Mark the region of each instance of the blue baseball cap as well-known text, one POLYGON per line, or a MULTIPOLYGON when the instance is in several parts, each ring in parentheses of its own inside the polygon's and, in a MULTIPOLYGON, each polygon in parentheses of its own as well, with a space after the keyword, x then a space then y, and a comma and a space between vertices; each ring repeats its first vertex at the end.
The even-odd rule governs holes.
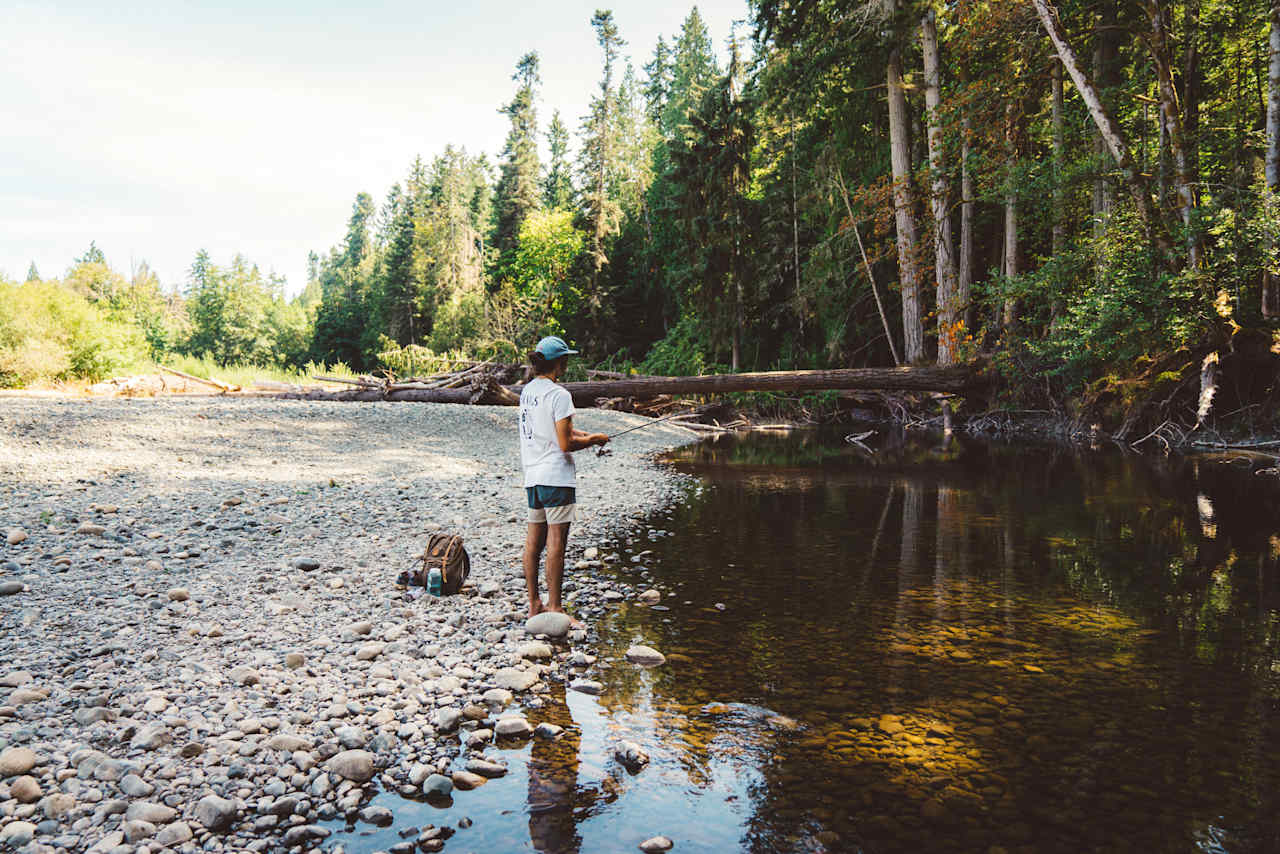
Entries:
POLYGON ((569 348, 563 339, 557 336, 547 336, 540 340, 534 350, 539 353, 545 358, 549 360, 553 360, 566 355, 576 355, 580 351, 574 350, 569 348))

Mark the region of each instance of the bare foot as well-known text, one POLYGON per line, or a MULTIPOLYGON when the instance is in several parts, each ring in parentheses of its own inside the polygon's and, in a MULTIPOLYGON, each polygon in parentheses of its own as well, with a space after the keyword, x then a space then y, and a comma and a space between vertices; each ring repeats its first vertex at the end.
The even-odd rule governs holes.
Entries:
POLYGON ((541 600, 539 599, 530 603, 528 616, 532 617, 542 612, 546 609, 541 600))
MULTIPOLYGON (((585 625, 573 617, 570 617, 570 625, 571 629, 581 629, 585 628, 585 625)), ((545 609, 546 611, 565 614, 568 616, 563 607, 559 606, 552 606, 548 605, 545 609)))

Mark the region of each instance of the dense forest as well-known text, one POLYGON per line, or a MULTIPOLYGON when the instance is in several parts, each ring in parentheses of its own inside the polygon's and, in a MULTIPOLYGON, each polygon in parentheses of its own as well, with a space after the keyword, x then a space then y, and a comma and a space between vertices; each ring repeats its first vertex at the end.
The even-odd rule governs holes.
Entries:
POLYGON ((1177 384, 1198 373, 1206 355, 1255 365, 1275 347, 1268 317, 1280 309, 1280 3, 1255 0, 961 2, 754 0, 751 19, 729 38, 723 65, 696 7, 670 39, 660 39, 637 68, 610 11, 597 11, 590 21, 599 45, 599 66, 587 115, 577 119, 539 112, 541 56, 531 51, 514 63, 506 142, 495 158, 453 147, 414 164, 381 198, 358 194, 341 243, 310 258, 307 288, 293 300, 241 258, 220 269, 203 254, 193 264, 181 298, 162 297, 135 276, 106 291, 86 270, 103 259, 85 256, 63 281, 141 334, 153 353, 185 352, 227 362, 346 364, 353 369, 406 371, 436 353, 515 357, 542 333, 565 333, 597 364, 654 373, 983 361, 1006 380, 1007 400, 1059 408, 1064 402, 1177 384))

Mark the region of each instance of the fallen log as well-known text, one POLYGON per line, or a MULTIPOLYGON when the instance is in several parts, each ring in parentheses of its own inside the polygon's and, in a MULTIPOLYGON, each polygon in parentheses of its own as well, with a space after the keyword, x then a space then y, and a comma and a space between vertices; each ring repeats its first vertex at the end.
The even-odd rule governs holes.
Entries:
POLYGON ((166 366, 159 366, 160 370, 190 381, 210 386, 219 389, 224 392, 234 391, 237 387, 220 381, 198 377, 166 366))
POLYGON ((649 398, 665 395, 712 395, 742 392, 802 392, 857 389, 960 393, 976 390, 977 379, 973 371, 963 366, 950 367, 908 367, 786 371, 679 377, 653 378, 564 383, 578 406, 590 406, 596 398, 622 397, 649 398))
MULTIPOLYGON (((652 398, 664 395, 714 395, 739 392, 801 392, 854 389, 965 393, 977 390, 980 380, 968 367, 942 367, 865 368, 754 373, 565 383, 577 406, 591 409, 599 398, 652 398)), ((292 396, 315 400, 388 401, 502 405, 517 405, 522 385, 504 386, 492 382, 481 389, 478 383, 470 388, 407 389, 386 391, 377 389, 331 392, 314 391, 292 396)))
POLYGON ((362 378, 348 378, 325 375, 312 374, 310 378, 325 382, 351 385, 372 388, 381 386, 380 383, 362 378))

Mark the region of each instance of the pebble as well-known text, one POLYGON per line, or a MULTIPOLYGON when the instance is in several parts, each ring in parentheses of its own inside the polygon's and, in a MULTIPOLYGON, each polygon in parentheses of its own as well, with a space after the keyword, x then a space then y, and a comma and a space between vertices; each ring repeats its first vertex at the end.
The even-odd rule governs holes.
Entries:
POLYGON ((133 820, 124 822, 122 829, 125 841, 130 843, 134 843, 151 837, 155 835, 157 829, 154 824, 144 821, 133 820))
POLYGON ((385 644, 377 642, 364 645, 359 648, 356 656, 357 660, 364 661, 373 660, 382 654, 385 648, 385 644))
POLYGON ((6 541, 8 545, 13 546, 18 545, 27 540, 28 536, 27 532, 20 528, 10 528, 6 534, 6 541))
POLYGON ((673 841, 664 836, 655 836, 640 843, 639 848, 647 854, 654 854, 672 849, 674 845, 673 841))
POLYGON ((529 671, 510 667, 500 669, 494 674, 493 681, 499 688, 514 692, 523 692, 533 686, 538 680, 537 675, 529 671))
POLYGON ((568 634, 572 622, 570 617, 566 614, 549 611, 545 611, 527 619, 524 629, 531 635, 545 635, 552 638, 562 638, 568 634))
POLYGON ((197 802, 194 813, 195 819, 208 830, 215 832, 224 832, 230 828, 237 814, 237 807, 233 801, 214 795, 206 795, 197 802))
MULTIPOLYGON (((478 740, 455 773, 458 788, 476 787, 507 769, 493 757, 493 730, 523 737, 535 731, 522 716, 494 718, 518 699, 526 710, 543 707, 542 691, 562 678, 554 644, 561 638, 586 639, 561 613, 523 621, 523 585, 506 560, 524 533, 489 487, 495 475, 509 476, 509 425, 485 409, 260 401, 158 400, 150 401, 6 401, 6 414, 33 429, 0 437, 6 461, 5 502, 30 537, 15 544, 14 527, 0 529, 13 549, 0 571, 0 590, 21 597, 11 632, 0 633, 0 659, 14 669, 0 677, 0 776, 8 801, 0 804, 0 830, 40 854, 58 851, 202 852, 310 849, 330 834, 319 824, 367 809, 370 789, 454 796, 449 757, 458 747, 457 727, 478 740), (406 601, 387 581, 401 555, 375 534, 377 520, 404 507, 401 497, 437 508, 443 528, 466 525, 475 595, 406 601), (434 437, 431 457, 356 464, 348 453, 375 435, 389 448, 405 447, 426 430, 434 437), (117 425, 107 444, 97 424, 117 425)), ((579 486, 601 512, 586 535, 611 536, 634 521, 635 510, 675 500, 677 477, 657 471, 639 457, 609 461, 615 473, 646 485, 626 494, 588 478, 579 486)), ((663 428, 639 436, 637 450, 665 448, 685 431, 663 428)), ((576 577, 580 607, 589 610, 603 588, 576 577)), ((595 411, 586 416, 607 431, 627 416, 595 411)), ((437 831, 422 850, 440 850, 449 834, 437 831)), ((563 729, 544 723, 536 732, 553 739, 563 729)))
POLYGON ((529 641, 521 645, 518 650, 518 655, 523 658, 530 659, 551 659, 554 651, 550 645, 541 641, 529 641))
POLYGON ((0 752, 0 778, 25 774, 37 765, 38 759, 34 751, 25 747, 10 747, 0 752))
POLYGON ((483 759, 472 759, 467 761, 465 766, 467 771, 477 774, 487 778, 494 778, 504 776, 507 772, 507 768, 498 763, 483 759))
POLYGON ((644 666, 651 667, 661 665, 666 661, 666 657, 661 653, 652 647, 641 645, 633 645, 627 649, 625 656, 627 660, 644 666))
POLYGON ((649 763, 650 757, 639 745, 631 741, 623 741, 614 746, 613 756, 626 767, 628 771, 635 773, 649 763))
POLYGON ((359 812, 359 816, 362 821, 379 826, 386 826, 391 824, 394 819, 394 815, 392 811, 386 807, 375 805, 371 805, 364 808, 359 812))
POLYGON ((119 781, 118 785, 121 791, 126 795, 133 798, 138 798, 147 797, 154 793, 156 787, 148 783, 136 774, 131 773, 126 775, 119 781))
POLYGON ((449 796, 452 792, 454 784, 450 778, 438 773, 432 773, 421 783, 421 789, 424 795, 445 797, 449 796))
POLYGON ((540 722, 534 730, 534 735, 540 738, 547 739, 555 738, 563 732, 564 728, 558 725, 547 722, 540 722))
POLYGON ((488 778, 469 771, 457 770, 452 773, 451 778, 454 787, 461 790, 469 790, 477 788, 483 785, 487 782, 488 778))
POLYGON ((155 837, 155 843, 165 848, 192 840, 194 834, 187 823, 183 821, 176 821, 160 829, 155 837))
POLYGON ((505 706, 511 703, 514 698, 511 691, 503 688, 494 688, 485 691, 481 698, 483 702, 490 705, 505 706))
POLYGON ((24 821, 14 821, 0 828, 0 842, 13 849, 19 849, 31 842, 35 837, 37 830, 37 825, 24 821))
POLYGON ((25 804, 32 803, 40 799, 43 793, 39 782, 33 777, 29 775, 24 775, 19 777, 10 784, 10 795, 20 803, 25 804))
POLYGON ((435 715, 434 722, 436 729, 442 732, 451 732, 459 726, 463 716, 461 710, 451 707, 445 707, 437 710, 435 715))
POLYGON ((604 685, 600 682, 588 679, 578 679, 570 682, 570 688, 575 691, 582 693, 593 695, 599 695, 603 693, 604 689, 604 685))
POLYGON ((125 815, 126 820, 134 820, 145 821, 155 824, 165 824, 175 819, 178 814, 177 810, 164 804, 142 801, 136 801, 128 805, 125 815))
POLYGON ((327 761, 327 769, 348 780, 358 783, 368 782, 373 777, 375 758, 373 754, 365 750, 353 749, 340 752, 327 761))

